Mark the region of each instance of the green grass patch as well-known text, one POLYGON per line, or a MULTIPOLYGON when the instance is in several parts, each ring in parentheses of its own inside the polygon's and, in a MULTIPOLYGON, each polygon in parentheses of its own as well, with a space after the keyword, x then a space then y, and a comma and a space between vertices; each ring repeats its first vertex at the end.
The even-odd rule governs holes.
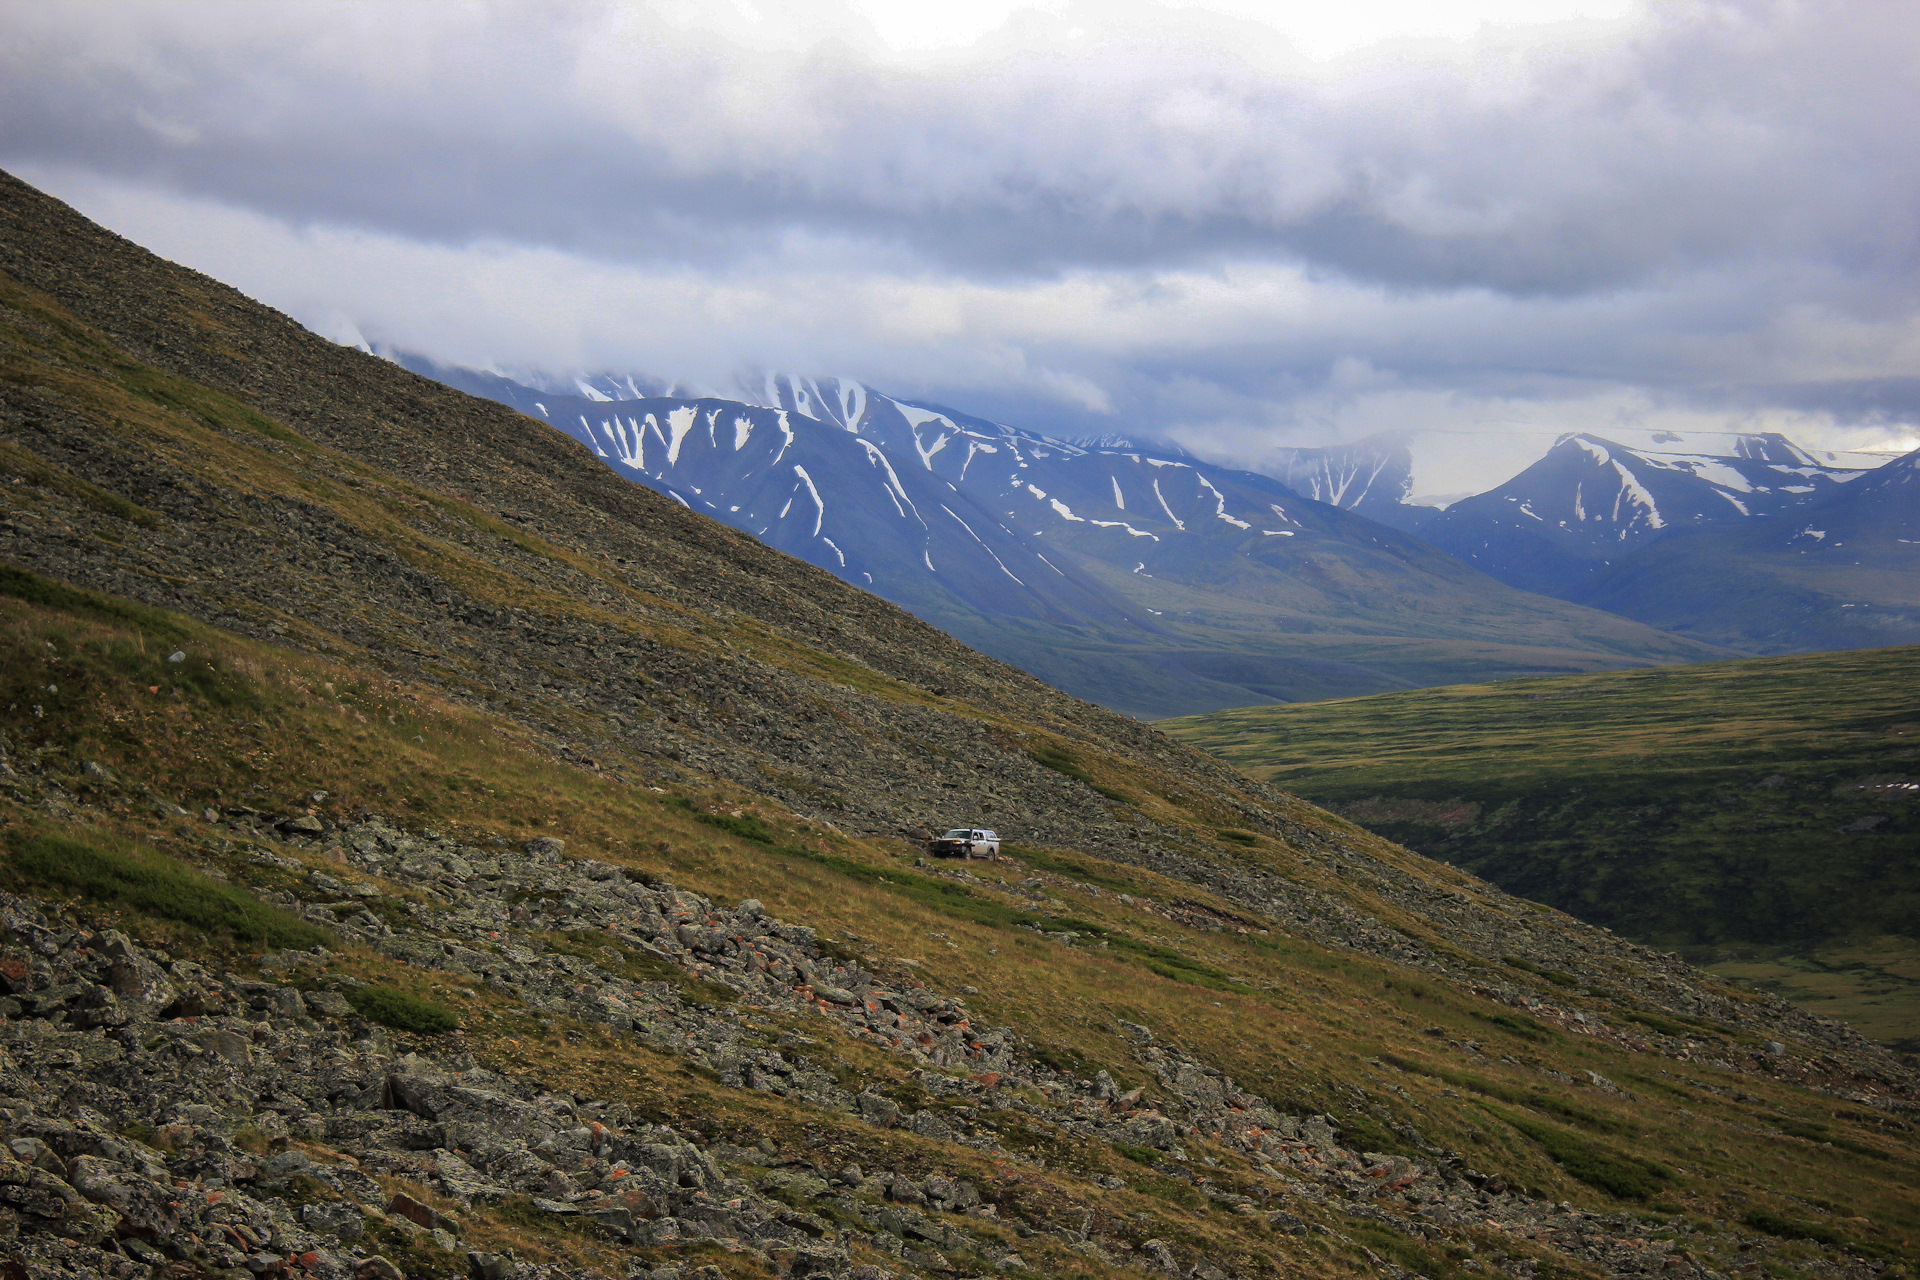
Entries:
POLYGON ((347 989, 343 994, 347 1001, 365 1018, 397 1030, 430 1035, 453 1031, 460 1023, 454 1011, 434 1002, 408 994, 394 987, 377 984, 347 989))
POLYGON ((1123 869, 1096 862, 1088 858, 1055 850, 1003 842, 1002 852, 1035 870, 1052 872, 1117 892, 1135 893, 1140 890, 1139 882, 1125 878, 1123 869))
POLYGON ((184 641, 190 634, 177 617, 162 610, 71 586, 12 565, 0 564, 0 595, 43 607, 63 611, 98 621, 131 626, 157 638, 169 641, 184 641))
POLYGON ((1773 1125, 1784 1133, 1816 1142, 1827 1143, 1838 1149, 1876 1160, 1892 1161, 1896 1158, 1877 1148, 1854 1140, 1842 1134, 1835 1134, 1827 1126, 1793 1117, 1762 1116, 1762 1121, 1773 1125))
POLYGON ((1503 962, 1509 966, 1532 974, 1562 988, 1578 988, 1584 985, 1580 980, 1564 972, 1548 970, 1522 957, 1509 955, 1503 957, 1503 962))
POLYGON ((1227 973, 1168 947, 1142 940, 1099 924, 1075 918, 1045 915, 1008 905, 975 892, 967 885, 899 868, 883 868, 832 854, 772 842, 771 833, 761 842, 780 855, 808 861, 867 886, 876 887, 950 917, 1001 929, 1024 928, 1050 932, 1073 932, 1090 942, 1106 942, 1108 954, 1127 958, 1161 977, 1214 990, 1240 992, 1251 989, 1227 973))
POLYGON ((1620 1015, 1624 1020, 1635 1023, 1668 1036, 1697 1039, 1703 1036, 1717 1036, 1721 1034, 1717 1028, 1702 1022, 1684 1022, 1679 1019, 1642 1011, 1628 1011, 1620 1015))
POLYGON ((540 936, 550 950, 580 957, 634 982, 661 981, 673 984, 682 1003, 692 1006, 704 1004, 732 1004, 739 999, 738 993, 721 984, 699 979, 666 959, 622 946, 611 934, 592 932, 552 932, 540 936))
POLYGON ((338 940, 333 934, 186 865, 154 854, 119 851, 61 835, 43 835, 24 840, 7 863, 13 875, 32 885, 75 894, 96 902, 124 907, 141 914, 232 936, 239 940, 269 948, 304 949, 338 940))
POLYGON ((1673 1175, 1663 1166, 1651 1161, 1623 1154, 1574 1134, 1494 1108, 1487 1108, 1505 1123, 1537 1144, 1570 1176, 1619 1199, 1644 1200, 1667 1187, 1673 1175))
POLYGON ((1410 1272, 1438 1280, 1463 1280, 1469 1274, 1460 1268, 1454 1260, 1436 1248, 1422 1243, 1380 1224, 1361 1220, 1348 1220, 1345 1230, 1352 1239, 1410 1272))
POLYGON ((1155 1149, 1124 1143, 1117 1142, 1110 1144, 1116 1153, 1133 1162, 1150 1167, 1156 1165, 1166 1158, 1165 1154, 1155 1149))
POLYGON ((1080 782, 1104 797, 1123 803, 1134 804, 1133 796, 1102 784, 1090 775, 1076 757, 1064 747, 1048 745, 1035 748, 1030 754, 1031 758, 1044 767, 1080 782))
POLYGON ((91 693, 117 700, 148 697, 153 688, 221 709, 259 712, 265 704, 259 687, 210 655, 206 643, 180 619, 166 612, 91 592, 0 563, 0 596, 136 632, 135 636, 72 638, 73 627, 46 631, 40 636, 57 644, 34 653, 14 644, 0 660, 0 701, 54 702, 44 689, 50 675, 57 677, 59 702, 71 706, 76 699, 91 693), (170 649, 183 653, 182 662, 168 661, 170 649))
POLYGON ((1791 1219, 1763 1210, 1748 1211, 1743 1220, 1749 1226, 1782 1239, 1811 1241, 1834 1247, 1844 1247, 1851 1242, 1840 1233, 1815 1223, 1791 1219))
POLYGON ((716 814, 706 810, 690 799, 680 796, 669 796, 660 803, 688 813, 697 821, 738 838, 769 846, 776 842, 777 835, 763 820, 751 815, 716 814))
POLYGON ((1220 840, 1244 846, 1253 846, 1257 844, 1259 838, 1253 833, 1235 829, 1220 829, 1215 832, 1220 840))
POLYGON ((149 528, 158 527, 158 517, 149 510, 74 476, 20 445, 0 440, 0 474, 11 474, 31 485, 54 490, 97 512, 149 528))
POLYGON ((1901 1259, 1905 1254, 1905 1250, 1870 1241, 1863 1241, 1819 1223, 1786 1217, 1763 1209, 1754 1209, 1745 1214, 1743 1220, 1750 1227, 1781 1239, 1811 1242, 1860 1256, 1883 1259, 1901 1259))
POLYGON ((1531 1041, 1543 1043, 1551 1041, 1556 1038, 1553 1032, 1542 1024, 1524 1015, 1509 1013, 1487 1014, 1470 1010, 1469 1015, 1508 1033, 1531 1041))
POLYGON ((1617 1121, 1589 1111, 1539 1088, 1524 1089, 1444 1067, 1424 1065, 1383 1051, 1379 1058, 1407 1072, 1438 1078, 1457 1088, 1554 1115, 1594 1129, 1620 1131, 1625 1127, 1617 1121))

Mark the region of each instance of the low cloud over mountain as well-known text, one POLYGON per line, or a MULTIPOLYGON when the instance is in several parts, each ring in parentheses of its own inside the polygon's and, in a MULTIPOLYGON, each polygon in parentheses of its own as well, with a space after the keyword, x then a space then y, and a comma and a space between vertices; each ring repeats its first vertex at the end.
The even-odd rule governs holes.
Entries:
POLYGON ((1064 435, 1160 427, 1204 455, 1249 459, 1274 444, 1325 444, 1388 428, 1594 430, 1620 425, 1786 430, 1813 447, 1912 446, 1919 160, 1903 134, 1920 107, 1913 66, 1920 16, 1909 4, 1745 1, 1522 25, 1438 24, 1425 36, 1359 29, 1342 43, 1213 7, 1007 7, 969 27, 916 25, 878 5, 727 9, 558 3, 408 9, 180 4, 119 6, 112 24, 66 4, 10 5, 0 27, 0 157, 130 236, 250 290, 332 335, 392 343, 461 365, 519 369, 643 368, 715 382, 746 366, 831 370, 1064 435))

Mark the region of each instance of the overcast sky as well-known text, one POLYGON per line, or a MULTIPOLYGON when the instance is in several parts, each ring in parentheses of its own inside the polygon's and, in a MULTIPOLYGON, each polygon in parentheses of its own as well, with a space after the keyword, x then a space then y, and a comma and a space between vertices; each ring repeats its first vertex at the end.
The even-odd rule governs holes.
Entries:
MULTIPOLYGON (((10 2, 0 9, 0 163, 141 243, 232 283, 326 333, 505 371, 635 371, 717 385, 752 367, 841 375, 1025 425, 1069 431, 1158 431, 1219 457, 1406 428, 1474 459, 1519 432, 1779 429, 1825 448, 1920 445, 1920 5, 1910 0, 1537 0, 931 4, 870 0, 632 4, 515 0, 460 4, 10 2)), ((1461 487, 1436 464, 1427 488, 1461 487)))

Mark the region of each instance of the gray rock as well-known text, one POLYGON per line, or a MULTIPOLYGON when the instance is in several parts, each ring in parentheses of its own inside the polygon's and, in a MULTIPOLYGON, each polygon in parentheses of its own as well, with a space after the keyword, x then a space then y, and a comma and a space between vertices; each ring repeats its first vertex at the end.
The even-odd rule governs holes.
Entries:
POLYGON ((219 1057, 236 1067, 244 1067, 250 1064, 252 1057, 250 1040, 231 1031, 218 1028, 207 1028, 194 1032, 191 1041, 204 1051, 219 1057))
POLYGON ((267 1180, 276 1181, 296 1176, 306 1172, 313 1166, 313 1160, 303 1151, 293 1149, 274 1154, 261 1161, 258 1167, 260 1177, 267 1180))
POLYGON ((311 1012, 320 1016, 335 1018, 344 1018, 350 1016, 354 1011, 352 1006, 343 995, 336 991, 324 990, 317 990, 303 994, 302 999, 305 1007, 311 1012))
POLYGON ((910 1131, 920 1136, 945 1140, 953 1138, 953 1131, 937 1114, 929 1110, 923 1109, 913 1113, 906 1126, 910 1131))
POLYGON ((882 1127, 891 1127, 897 1123, 900 1115, 899 1107, 890 1100, 876 1094, 864 1092, 858 1095, 857 1101, 861 1117, 869 1123, 882 1127))
POLYGON ((301 1221, 310 1230, 317 1234, 330 1236, 343 1242, 351 1242, 363 1238, 365 1231, 365 1217, 357 1207, 345 1202, 325 1202, 304 1205, 300 1212, 301 1221))
POLYGON ((1151 1239, 1142 1243, 1138 1248, 1138 1252, 1145 1263, 1152 1269, 1173 1277, 1183 1276, 1184 1272, 1175 1259, 1170 1248, 1164 1240, 1151 1239))

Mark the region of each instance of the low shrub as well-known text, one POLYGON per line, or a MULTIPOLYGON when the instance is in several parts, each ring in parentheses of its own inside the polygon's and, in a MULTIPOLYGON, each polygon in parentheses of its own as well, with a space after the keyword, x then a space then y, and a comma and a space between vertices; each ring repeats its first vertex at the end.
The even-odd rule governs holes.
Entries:
POLYGON ((365 1018, 397 1030, 423 1034, 439 1034, 456 1029, 459 1024, 456 1013, 444 1006, 385 985, 371 985, 349 989, 343 993, 350 1005, 365 1018))
POLYGON ((1532 974, 1558 986, 1571 989, 1581 987, 1582 983, 1578 978, 1561 971, 1548 970, 1522 957, 1510 955, 1503 957, 1503 962, 1510 966, 1532 974))
POLYGON ((242 890, 220 882, 192 868, 157 855, 122 852, 61 835, 44 835, 25 840, 8 863, 14 875, 42 886, 78 894, 93 901, 123 905, 141 913, 211 931, 228 933, 236 938, 271 948, 307 949, 334 939, 329 933, 293 914, 262 902, 242 890))

